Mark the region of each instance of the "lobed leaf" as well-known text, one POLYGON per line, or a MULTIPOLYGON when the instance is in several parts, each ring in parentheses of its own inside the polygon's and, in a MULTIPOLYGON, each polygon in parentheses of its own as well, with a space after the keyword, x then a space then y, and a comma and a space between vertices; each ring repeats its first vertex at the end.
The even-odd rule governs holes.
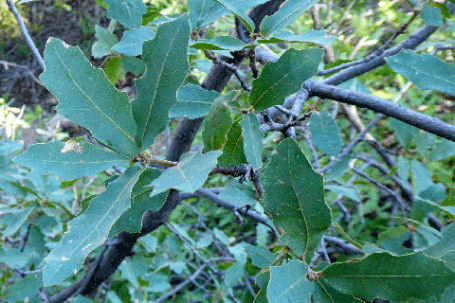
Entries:
POLYGON ((189 84, 179 88, 177 92, 177 101, 171 109, 169 113, 170 118, 180 117, 184 116, 190 119, 194 119, 202 117, 209 113, 212 102, 221 95, 215 91, 208 91, 201 87, 196 85, 189 84))
POLYGON ((238 117, 233 123, 227 135, 227 140, 223 150, 223 152, 218 161, 218 165, 223 166, 230 166, 248 163, 244 151, 244 143, 242 133, 242 129, 240 124, 242 119, 238 117))
POLYGON ((92 46, 91 50, 93 58, 101 58, 111 53, 111 49, 114 45, 118 43, 117 37, 106 28, 104 28, 98 25, 95 25, 95 36, 97 40, 92 46))
POLYGON ((93 175, 103 170, 111 168, 112 166, 127 163, 131 160, 127 157, 120 154, 103 150, 89 143, 82 142, 76 143, 80 148, 78 151, 72 150, 65 152, 64 148, 65 144, 55 139, 48 143, 31 145, 25 152, 15 157, 13 160, 16 164, 30 168, 35 172, 42 174, 55 174, 66 180, 76 179, 85 176, 93 175))
POLYGON ((345 294, 358 296, 364 299, 371 301, 378 297, 386 300, 399 301, 404 301, 414 298, 425 300, 439 300, 442 296, 447 288, 455 282, 455 273, 446 267, 443 261, 426 256, 423 252, 401 256, 394 256, 387 252, 383 253, 375 253, 361 260, 356 260, 339 263, 334 263, 323 270, 323 275, 320 279, 325 283, 327 283, 336 290, 345 294))
POLYGON ((57 245, 52 250, 46 258, 46 267, 44 268, 43 275, 44 286, 49 286, 54 285, 72 274, 76 273, 82 265, 87 255, 100 245, 107 239, 110 229, 121 215, 131 206, 131 194, 133 187, 142 171, 139 167, 133 166, 128 169, 119 177, 110 183, 105 191, 93 199, 85 212, 68 223, 67 231, 57 245))
POLYGON ((244 146, 244 150, 247 161, 252 165, 253 169, 257 169, 263 165, 261 156, 263 132, 259 129, 261 125, 257 118, 253 113, 248 115, 243 115, 243 119, 241 123, 244 146))
POLYGON ((149 185, 155 186, 151 195, 153 196, 172 188, 182 191, 191 192, 191 193, 195 191, 204 184, 210 171, 217 164, 217 159, 221 153, 221 151, 211 151, 204 154, 197 152, 191 152, 184 154, 177 165, 167 169, 156 179, 149 185))
POLYGON ((283 265, 278 267, 274 266, 270 267, 270 281, 267 288, 267 297, 270 302, 278 303, 301 302, 309 302, 311 293, 313 292, 314 286, 306 277, 308 269, 307 265, 302 261, 293 259, 288 262, 290 263, 283 263, 283 265))
POLYGON ((146 70, 143 76, 136 82, 137 92, 137 97, 133 102, 133 115, 138 127, 136 138, 143 150, 149 147, 153 142, 156 136, 167 128, 169 111, 176 102, 176 94, 177 90, 187 75, 189 67, 188 60, 188 42, 190 33, 187 15, 183 15, 177 19, 160 25, 153 40, 144 42, 143 47, 143 56, 146 70))
POLYGON ((336 122, 334 118, 325 111, 315 112, 311 115, 310 121, 308 126, 311 131, 312 135, 312 140, 314 145, 328 154, 333 156, 337 156, 340 152, 343 142, 340 136, 340 131, 336 122))
POLYGON ((210 110, 205 119, 204 125, 204 129, 202 133, 202 137, 205 149, 207 151, 219 149, 222 149, 226 142, 227 138, 227 134, 232 124, 232 120, 230 115, 230 111, 226 104, 228 102, 234 99, 237 95, 237 91, 232 91, 219 97, 212 103, 210 110))
POLYGON ((390 67, 396 72, 402 75, 417 85, 420 89, 433 89, 453 95, 455 95, 455 67, 452 63, 447 63, 429 54, 419 55, 412 50, 404 49, 395 55, 385 58, 390 67))
POLYGON ((331 225, 331 211, 324 200, 323 183, 322 176, 315 172, 296 142, 289 138, 283 141, 276 150, 277 154, 273 156, 271 160, 261 171, 261 179, 264 190, 264 195, 260 203, 271 216, 275 225, 283 230, 281 241, 292 248, 299 256, 317 248, 323 234, 331 225))
POLYGON ((196 31, 201 29, 217 20, 222 16, 229 13, 229 12, 225 7, 218 3, 213 0, 188 0, 187 4, 190 11, 189 15, 189 19, 192 31, 196 31))
POLYGON ((246 11, 250 8, 262 4, 269 0, 214 0, 226 8, 238 17, 244 24, 251 33, 254 28, 254 24, 252 20, 247 16, 246 11))
POLYGON ((279 31, 287 25, 291 23, 301 15, 305 11, 319 1, 317 0, 289 0, 284 3, 276 13, 270 16, 266 16, 262 22, 260 32, 265 38, 271 34, 279 31))
POLYGON ((60 40, 52 38, 48 41, 44 54, 44 59, 46 63, 46 69, 40 78, 47 88, 59 101, 57 111, 67 118, 89 130, 93 136, 124 155, 133 156, 137 154, 139 149, 134 138, 136 131, 136 126, 131 113, 131 105, 126 94, 117 90, 102 71, 93 67, 86 59, 79 47, 72 47, 60 40))
POLYGON ((147 8, 143 1, 144 0, 104 0, 109 6, 107 13, 108 18, 117 20, 127 28, 139 28, 142 22, 142 15, 147 14, 147 8))
POLYGON ((126 30, 123 34, 123 36, 121 41, 112 46, 111 50, 120 53, 130 56, 137 56, 142 54, 142 50, 143 42, 152 39, 156 35, 150 26, 141 26, 137 29, 126 30))
POLYGON ((321 49, 314 49, 297 50, 291 48, 284 53, 277 62, 269 63, 265 66, 259 78, 254 81, 250 95, 249 100, 252 107, 255 111, 261 111, 275 105, 283 104, 285 97, 299 90, 303 82, 317 73, 318 66, 322 58, 323 52, 321 49))

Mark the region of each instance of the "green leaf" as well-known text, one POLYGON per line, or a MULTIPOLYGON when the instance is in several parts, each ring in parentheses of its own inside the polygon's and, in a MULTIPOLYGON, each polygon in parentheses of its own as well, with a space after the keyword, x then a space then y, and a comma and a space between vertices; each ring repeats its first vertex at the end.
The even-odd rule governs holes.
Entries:
POLYGON ((148 148, 153 142, 156 136, 167 128, 169 111, 176 101, 176 94, 177 90, 187 75, 189 67, 187 54, 188 52, 188 42, 190 34, 187 15, 183 15, 177 19, 160 25, 153 40, 144 42, 143 47, 143 56, 146 67, 146 73, 136 82, 137 92, 137 97, 133 102, 133 115, 138 127, 138 132, 136 138, 141 145, 143 149, 148 148))
POLYGON ((13 161, 17 164, 33 169, 35 172, 43 174, 55 174, 60 176, 61 178, 69 180, 96 174, 101 171, 110 168, 115 165, 125 164, 129 162, 129 158, 120 154, 103 150, 89 143, 82 142, 78 143, 71 141, 81 148, 77 150, 70 150, 66 153, 64 149, 65 144, 55 139, 48 143, 31 145, 25 152, 15 157, 13 161))
POLYGON ((439 242, 425 250, 424 253, 428 256, 435 258, 440 258, 446 255, 455 251, 455 223, 451 223, 451 224, 445 227, 442 231, 442 237, 439 242))
POLYGON ((234 51, 243 49, 247 45, 243 41, 231 36, 221 36, 213 39, 200 39, 197 41, 190 44, 190 47, 198 49, 219 50, 227 50, 234 51))
POLYGON ((123 71, 121 66, 121 62, 120 58, 114 57, 109 59, 104 69, 105 73, 109 80, 114 86, 116 82, 117 82, 121 75, 123 71))
POLYGON ((37 298, 33 298, 38 296, 38 292, 43 285, 42 274, 41 272, 37 274, 30 274, 11 285, 6 288, 2 293, 2 302, 16 302, 18 301, 23 302, 38 302, 37 298))
POLYGON ((123 34, 122 40, 111 48, 113 51, 124 54, 130 56, 137 56, 142 54, 142 50, 143 42, 154 38, 155 34, 150 26, 142 26, 137 29, 126 30, 123 34))
POLYGON ((79 47, 71 47, 57 39, 51 38, 47 44, 44 54, 46 69, 40 78, 47 88, 59 101, 57 111, 70 120, 90 130, 92 135, 114 149, 128 156, 134 156, 139 150, 135 141, 136 126, 131 113, 131 105, 126 94, 116 89, 101 70, 95 68, 87 61, 79 47))
POLYGON ((317 248, 323 234, 331 226, 331 212, 324 200, 323 183, 322 176, 314 171, 312 167, 294 140, 287 138, 279 145, 274 156, 266 167, 261 170, 261 179, 264 189, 264 195, 261 202, 267 212, 272 215, 274 223, 284 231, 280 241, 292 248, 299 256, 317 248))
POLYGON ((347 303, 358 303, 363 302, 352 296, 343 294, 335 290, 326 283, 325 283, 319 279, 315 281, 313 294, 314 302, 323 303, 340 303, 338 302, 347 303))
POLYGON ((115 19, 121 23, 127 28, 139 28, 141 24, 142 20, 142 15, 146 14, 147 10, 146 6, 142 0, 104 0, 109 6, 107 13, 107 17, 111 19, 115 19))
POLYGON ((305 11, 319 1, 317 0, 289 0, 284 3, 276 13, 270 16, 266 16, 262 22, 260 31, 263 36, 266 37, 272 33, 278 32, 287 25, 291 23, 301 15, 305 11))
POLYGON ((427 4, 429 3, 424 3, 421 13, 422 18, 425 20, 425 24, 432 26, 441 26, 443 23, 443 19, 441 15, 440 9, 436 7, 431 7, 427 4))
POLYGON ((11 214, 1 214, 3 215, 1 219, 0 220, 0 227, 2 223, 3 224, 6 224, 6 229, 1 232, 2 238, 5 238, 11 236, 17 232, 20 228, 27 220, 33 209, 32 207, 28 207, 28 208, 23 209, 11 214))
POLYGON ((429 155, 429 159, 433 161, 438 161, 451 157, 455 155, 455 142, 442 138, 441 137, 441 141, 431 150, 429 155))
POLYGON ((210 108, 214 100, 220 96, 220 94, 214 91, 208 91, 201 87, 196 85, 189 84, 179 88, 177 92, 177 101, 171 109, 169 113, 169 117, 172 118, 185 116, 190 119, 194 119, 202 117, 209 113, 210 108))
POLYGON ((397 137, 401 144, 405 149, 409 148, 414 138, 414 136, 418 135, 419 131, 419 129, 413 126, 399 120, 392 118, 390 118, 390 124, 393 129, 394 129, 396 137, 397 137))
POLYGON ((455 95, 455 67, 452 63, 447 63, 429 54, 418 55, 413 50, 404 49, 396 55, 385 58, 390 67, 396 72, 402 75, 417 85, 420 89, 433 89, 453 95, 455 95))
MULTIPOLYGON (((416 142, 418 153, 424 157, 425 157, 427 152, 434 144, 435 138, 436 140, 436 135, 427 132, 422 130, 418 130, 420 131, 414 136, 414 141, 416 142)), ((453 141, 448 141, 451 142, 453 141)))
POLYGON ((270 38, 266 39, 258 39, 258 43, 268 43, 301 42, 306 42, 313 43, 321 45, 330 45, 333 41, 337 39, 336 36, 327 36, 328 30, 310 30, 300 35, 295 35, 290 32, 286 31, 278 32, 273 33, 270 38))
POLYGON ((131 201, 131 208, 124 212, 111 228, 109 235, 111 237, 115 236, 118 232, 125 231, 133 233, 140 232, 143 214, 148 210, 153 211, 157 211, 164 203, 168 195, 167 191, 157 195, 150 197, 150 194, 153 188, 148 186, 152 180, 154 180, 160 176, 161 171, 155 169, 149 168, 144 170, 133 187, 131 201))
POLYGON ((301 302, 307 302, 310 300, 310 296, 314 289, 314 285, 305 277, 308 270, 307 265, 301 261, 297 260, 290 260, 289 263, 283 263, 283 265, 279 267, 274 266, 270 267, 270 281, 267 288, 267 297, 269 302, 278 303, 301 302))
POLYGON ((210 171, 216 164, 218 156, 221 154, 221 151, 211 151, 204 154, 197 152, 190 152, 184 154, 177 165, 167 169, 156 179, 149 185, 155 186, 151 195, 155 195, 172 188, 182 191, 193 192, 203 185, 210 171))
POLYGON ((114 45, 118 43, 117 37, 106 28, 104 28, 98 25, 95 25, 95 36, 98 40, 93 44, 91 49, 92 55, 95 59, 101 58, 111 53, 111 49, 114 45))
POLYGON ((131 205, 131 193, 134 185, 142 170, 138 166, 133 166, 128 169, 118 178, 110 183, 107 189, 102 193, 93 199, 85 212, 68 223, 67 231, 56 247, 55 246, 46 258, 46 266, 43 272, 44 285, 49 286, 54 285, 79 270, 88 254, 100 245, 107 239, 110 229, 117 220, 131 205))
POLYGON ((364 259, 333 264, 324 269, 321 279, 338 291, 343 293, 357 296, 370 301, 378 297, 386 300, 399 301, 405 301, 412 298, 416 298, 424 300, 437 300, 441 298, 444 293, 445 289, 455 282, 455 273, 450 270, 445 266, 443 261, 425 256, 422 252, 401 256, 394 256, 387 252, 370 255, 364 259))
POLYGON ((329 114, 325 110, 320 112, 314 112, 311 116, 310 121, 308 126, 312 134, 312 140, 314 145, 328 154, 333 156, 337 156, 340 152, 343 142, 340 136, 340 131, 336 122, 334 118, 329 114))
POLYGON ((324 188, 328 190, 333 191, 339 194, 342 194, 347 197, 355 201, 360 202, 361 202, 361 200, 357 192, 356 188, 343 185, 329 184, 327 185, 325 185, 324 188))
POLYGON ((247 163, 246 157, 244 151, 244 145, 242 133, 242 129, 240 124, 242 119, 240 117, 234 121, 227 135, 227 140, 223 150, 223 154, 219 157, 218 164, 221 166, 230 166, 242 164, 247 163))
POLYGON ((251 258, 253 265, 260 268, 265 268, 271 265, 275 260, 277 256, 273 254, 267 249, 263 247, 246 244, 245 247, 245 251, 250 258, 251 258))
POLYGON ((222 16, 229 13, 229 11, 221 5, 217 3, 213 0, 188 0, 187 4, 190 11, 189 16, 190 23, 192 31, 196 31, 201 29, 213 22, 217 20, 222 16))
POLYGON ((123 68, 126 72, 130 72, 134 74, 135 75, 139 75, 144 73, 145 71, 145 67, 143 61, 137 57, 123 56, 121 59, 121 63, 123 68))
POLYGON ((241 183, 235 179, 231 179, 226 186, 220 189, 219 197, 224 200, 228 202, 242 207, 248 205, 253 206, 258 202, 254 198, 255 194, 256 194, 254 190, 250 187, 246 185, 241 183))
POLYGON ((230 111, 226 104, 230 101, 234 100, 238 94, 235 90, 221 96, 214 100, 211 106, 210 110, 205 119, 204 126, 204 130, 202 133, 202 137, 204 144, 205 150, 209 151, 211 150, 222 149, 226 142, 227 138, 227 134, 232 124, 232 120, 230 115, 230 111))
POLYGON ((253 113, 248 115, 243 115, 243 120, 241 123, 242 129, 242 133, 244 140, 244 151, 248 162, 252 165, 253 169, 257 169, 263 165, 261 156, 263 132, 259 129, 261 125, 257 118, 253 113))
POLYGON ((257 111, 261 111, 275 105, 283 104, 285 97, 299 90, 303 82, 317 73, 317 68, 322 58, 323 52, 321 49, 314 49, 297 50, 291 48, 284 53, 277 62, 269 63, 265 66, 259 78, 254 81, 250 95, 250 105, 257 111))
POLYGON ((251 33, 254 28, 254 24, 252 20, 247 16, 246 11, 250 8, 264 3, 268 0, 214 0, 226 8, 238 17, 244 24, 251 33))
POLYGON ((0 249, 0 263, 1 263, 7 266, 12 269, 20 269, 25 267, 28 263, 32 256, 23 252, 22 252, 18 249, 10 248, 3 246, 4 247, 0 249))

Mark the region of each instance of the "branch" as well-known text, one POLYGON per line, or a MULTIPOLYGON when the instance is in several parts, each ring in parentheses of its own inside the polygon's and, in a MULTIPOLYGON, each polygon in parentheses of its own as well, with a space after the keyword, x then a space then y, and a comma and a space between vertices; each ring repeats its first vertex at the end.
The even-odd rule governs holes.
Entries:
POLYGON ((421 114, 400 105, 395 104, 391 102, 373 95, 364 94, 340 88, 311 80, 306 80, 303 87, 309 91, 311 96, 316 96, 358 106, 364 108, 370 109, 374 111, 394 118, 447 139, 455 142, 455 127, 444 122, 438 119, 421 114))
POLYGON ((31 50, 32 50, 33 54, 37 60, 42 70, 45 70, 45 64, 43 59, 34 43, 29 34, 24 22, 17 9, 13 1, 14 0, 6 0, 9 8, 18 22, 19 26, 26 41, 31 50))

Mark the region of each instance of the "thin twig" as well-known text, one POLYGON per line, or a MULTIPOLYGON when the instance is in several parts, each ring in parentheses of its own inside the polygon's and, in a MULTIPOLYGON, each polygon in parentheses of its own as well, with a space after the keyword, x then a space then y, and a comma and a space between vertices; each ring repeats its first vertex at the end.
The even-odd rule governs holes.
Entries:
POLYGON ((6 0, 9 8, 18 22, 19 26, 26 41, 32 51, 40 66, 42 70, 45 70, 45 64, 43 59, 39 52, 28 31, 23 20, 18 11, 13 1, 14 0, 6 0))

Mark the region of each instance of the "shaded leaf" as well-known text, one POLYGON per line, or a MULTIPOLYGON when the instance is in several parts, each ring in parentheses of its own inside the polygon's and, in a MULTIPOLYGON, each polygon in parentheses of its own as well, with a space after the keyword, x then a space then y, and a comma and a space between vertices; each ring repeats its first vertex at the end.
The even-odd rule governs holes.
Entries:
POLYGON ((71 47, 57 39, 51 38, 47 44, 44 54, 46 69, 40 78, 47 88, 59 101, 57 111, 65 117, 86 128, 98 139, 114 149, 128 156, 134 156, 139 150, 135 141, 136 126, 131 113, 131 105, 126 94, 116 89, 101 70, 95 68, 87 61, 79 47, 71 47))
POLYGON ((409 148, 415 136, 417 136, 419 132, 418 128, 401 121, 393 118, 390 118, 390 124, 393 129, 394 129, 396 137, 397 137, 401 144, 405 149, 409 148))
POLYGON ((154 180, 160 176, 162 172, 157 169, 148 168, 142 172, 133 188, 131 198, 131 208, 125 211, 112 227, 109 234, 109 237, 114 237, 118 232, 125 231, 133 233, 140 232, 142 224, 142 217, 144 213, 149 210, 152 211, 157 211, 164 203, 168 195, 167 191, 157 195, 150 197, 150 194, 153 188, 149 186, 150 182, 154 180))
POLYGON ((222 16, 229 13, 229 12, 225 7, 218 3, 213 0, 187 0, 188 7, 190 11, 189 15, 189 19, 192 31, 196 31, 203 28, 209 24, 217 20, 222 16))
POLYGON ((256 194, 254 190, 250 187, 244 184, 241 184, 237 179, 231 179, 226 186, 220 189, 219 197, 224 200, 228 202, 242 207, 248 205, 253 206, 258 202, 254 198, 255 194, 256 194))
POLYGON ((6 224, 6 228, 1 232, 1 237, 3 238, 11 236, 17 232, 20 228, 27 220, 29 215, 30 215, 34 208, 32 207, 28 207, 24 209, 20 209, 16 212, 9 214, 1 214, 3 215, 0 221, 1 224, 6 224))
POLYGON ((272 215, 274 223, 284 231, 280 241, 292 248, 299 256, 315 249, 319 244, 323 233, 331 226, 331 212, 324 200, 323 183, 322 176, 314 171, 312 167, 293 139, 285 139, 277 148, 277 154, 273 156, 271 160, 261 171, 261 179, 264 189, 264 195, 261 202, 267 212, 272 215))
POLYGON ((8 286, 2 293, 2 302, 16 302, 18 301, 23 302, 28 302, 33 300, 33 299, 37 300, 37 298, 33 298, 38 296, 38 292, 43 285, 42 273, 41 272, 37 274, 30 274, 23 278, 18 281, 12 285, 8 286))
POLYGON ((335 192, 339 194, 342 194, 347 197, 355 201, 360 202, 362 202, 361 201, 356 189, 354 187, 344 186, 346 185, 327 184, 329 185, 325 185, 324 188, 335 192))
POLYGON ((433 161, 438 161, 451 157, 455 155, 455 142, 442 138, 441 137, 441 141, 431 150, 429 155, 429 159, 433 161))
POLYGON ((177 101, 171 109, 169 113, 169 117, 172 118, 185 116, 190 119, 202 117, 209 113, 210 108, 214 100, 220 96, 220 94, 214 91, 208 91, 201 87, 196 85, 189 84, 179 88, 177 92, 177 101))
POLYGON ((219 157, 218 164, 221 166, 229 166, 247 163, 246 157, 244 151, 244 145, 242 133, 242 129, 240 124, 242 119, 240 117, 234 121, 227 135, 227 140, 223 150, 223 154, 219 157))
POLYGON ((129 158, 120 154, 103 150, 89 143, 82 142, 78 143, 81 149, 79 153, 73 150, 63 153, 64 143, 55 140, 48 143, 31 145, 25 152, 15 157, 13 160, 16 164, 31 168, 35 172, 43 174, 55 174, 64 179, 70 180, 86 176, 94 175, 103 170, 108 169, 115 165, 118 165, 129 162, 129 158))
POLYGON ((137 56, 142 54, 142 50, 143 42, 154 38, 155 34, 150 26, 142 26, 137 29, 126 30, 123 34, 122 40, 113 46, 111 47, 112 51, 118 52, 130 56, 137 56))
POLYGON ((197 152, 190 152, 184 154, 177 165, 167 169, 156 179, 149 185, 155 186, 151 195, 155 195, 172 188, 182 191, 193 192, 203 185, 210 171, 216 164, 218 156, 221 154, 221 151, 211 151, 204 154, 197 152))
POLYGON ((166 128, 169 120, 168 115, 169 111, 176 101, 176 91, 186 77, 189 67, 187 54, 188 52, 188 42, 190 34, 187 15, 183 15, 177 19, 160 25, 153 40, 144 42, 143 47, 143 56, 146 67, 146 73, 136 82, 137 92, 137 97, 133 102, 133 115, 138 127, 136 139, 144 149, 149 147, 153 142, 156 136, 166 128))
POLYGON ((404 49, 395 55, 385 58, 390 67, 396 72, 402 75, 417 85, 420 89, 433 89, 453 95, 455 95, 455 67, 452 63, 447 63, 429 54, 419 55, 412 50, 404 49))
POLYGON ((308 269, 306 264, 301 261, 293 259, 288 262, 290 263, 283 263, 283 265, 279 267, 274 266, 270 267, 270 281, 267 288, 267 297, 269 302, 278 303, 301 302, 307 302, 310 300, 310 296, 313 291, 314 287, 313 283, 306 278, 306 274, 308 269))
POLYGON ((266 37, 272 33, 278 32, 287 25, 291 23, 301 15, 305 11, 319 1, 317 0, 289 0, 284 3, 276 13, 270 16, 266 16, 262 22, 260 31, 263 36, 266 37))
POLYGON ((107 13, 107 17, 118 21, 127 28, 139 28, 141 24, 142 20, 142 15, 146 14, 147 10, 146 6, 142 0, 104 0, 109 6, 107 13))
POLYGON ((451 223, 451 224, 445 227, 442 231, 442 237, 439 242, 425 250, 424 253, 428 256, 436 258, 440 258, 446 255, 455 251, 455 241, 452 240, 455 239, 455 223, 451 223))
POLYGON ((43 272, 44 286, 54 285, 72 274, 76 273, 82 265, 87 255, 100 245, 107 239, 110 229, 117 220, 131 205, 131 194, 133 187, 141 172, 140 167, 134 166, 128 169, 118 178, 110 183, 107 189, 102 193, 93 199, 85 212, 68 223, 67 231, 56 247, 55 246, 46 258, 46 266, 43 272))
POLYGON ((254 24, 252 20, 247 16, 246 11, 250 8, 264 3, 268 0, 214 0, 221 4, 230 11, 238 17, 244 24, 251 33, 254 28, 254 24))
POLYGON ((244 151, 248 162, 252 165, 253 169, 257 169, 263 165, 261 156, 263 132, 259 129, 261 125, 257 118, 253 113, 248 115, 243 115, 243 119, 241 123, 242 128, 242 132, 244 144, 244 151))
POLYGON ((120 58, 114 57, 115 58, 110 58, 104 69, 105 73, 109 80, 114 86, 116 82, 117 82, 121 75, 123 71, 121 66, 121 62, 120 58))
POLYGON ((333 41, 337 39, 336 36, 327 36, 328 30, 310 30, 300 35, 291 34, 293 33, 287 31, 277 32, 273 33, 270 38, 266 39, 258 39, 258 43, 268 43, 301 42, 306 42, 318 44, 323 45, 330 45, 333 41))
POLYGON ((269 266, 275 261, 276 257, 274 254, 273 254, 267 249, 263 247, 246 244, 245 247, 245 251, 250 258, 251 258, 253 265, 260 268, 265 268, 269 266))
POLYGON ((324 269, 321 279, 338 291, 347 294, 358 296, 370 301, 377 297, 387 300, 404 301, 412 298, 416 298, 424 300, 437 300, 441 298, 446 288, 455 282, 455 273, 450 270, 445 266, 443 261, 425 256, 422 252, 401 256, 394 256, 387 252, 373 254, 361 260, 357 260, 333 264, 324 269))
POLYGON ((219 50, 228 50, 232 51, 241 50, 246 44, 241 40, 231 36, 220 36, 213 39, 200 39, 197 41, 190 44, 190 48, 191 47, 198 49, 219 50))
POLYGON ((340 131, 336 122, 334 118, 329 114, 325 110, 320 112, 314 112, 311 116, 310 121, 308 126, 311 131, 312 135, 312 140, 314 145, 328 154, 333 156, 337 156, 340 152, 343 142, 340 136, 340 131))
POLYGON ((303 82, 316 74, 318 66, 321 60, 323 52, 321 49, 314 49, 297 50, 291 48, 284 53, 277 62, 269 63, 265 66, 259 78, 254 80, 249 100, 251 105, 255 111, 261 111, 275 105, 283 104, 285 97, 299 90, 303 82))
POLYGON ((142 60, 138 58, 134 57, 127 56, 123 56, 121 59, 121 63, 123 68, 126 72, 130 72, 134 74, 135 75, 143 74, 145 71, 145 66, 142 60))
POLYGON ((210 110, 205 119, 204 125, 204 129, 202 133, 202 137, 204 144, 205 150, 209 151, 223 148, 226 142, 227 138, 227 134, 232 124, 232 120, 230 114, 230 110, 225 104, 231 101, 236 97, 238 93, 236 91, 232 91, 219 97, 212 103, 210 110))
POLYGON ((118 43, 117 37, 106 28, 104 28, 98 25, 95 25, 95 36, 97 40, 92 46, 91 50, 93 58, 101 58, 105 56, 110 54, 112 46, 113 46, 118 43))

